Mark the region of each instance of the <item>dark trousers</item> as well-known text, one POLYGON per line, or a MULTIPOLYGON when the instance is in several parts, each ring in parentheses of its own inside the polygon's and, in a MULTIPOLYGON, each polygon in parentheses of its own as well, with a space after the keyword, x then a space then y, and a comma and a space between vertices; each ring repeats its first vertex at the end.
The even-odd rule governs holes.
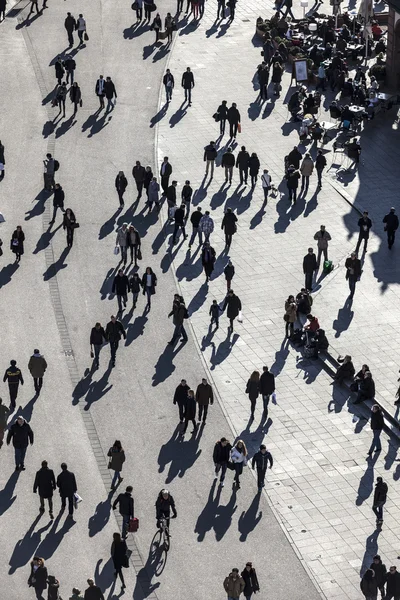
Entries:
POLYGON ((383 520, 383 505, 379 506, 373 506, 372 509, 376 516, 379 521, 383 520))
POLYGON ((34 8, 36 8, 36 12, 37 14, 39 13, 38 4, 38 0, 37 0, 33 2, 32 2, 29 14, 28 15, 28 19, 33 12, 34 8))
POLYGON ((99 365, 99 357, 102 346, 102 345, 97 344, 93 344, 94 355, 94 359, 96 364, 99 365))
POLYGON ((203 422, 205 422, 207 417, 208 409, 208 404, 204 405, 199 404, 198 409, 198 419, 199 421, 203 420, 203 422))
POLYGON ((138 198, 140 198, 142 196, 143 184, 145 182, 141 181, 137 181, 136 179, 136 185, 138 193, 138 198))
POLYGON ((117 294, 118 308, 119 312, 122 312, 122 304, 123 302, 123 306, 126 307, 127 301, 127 295, 125 294, 117 294))
POLYGON ((73 31, 68 31, 67 33, 68 37, 68 41, 70 46, 73 46, 74 42, 73 31))
POLYGON ((257 175, 251 174, 250 175, 251 179, 251 183, 252 187, 255 187, 257 179, 257 175))
POLYGON ((186 432, 189 420, 190 421, 191 421, 193 425, 194 431, 197 427, 195 419, 189 419, 185 417, 184 427, 183 430, 183 435, 186 432))
POLYGON ((55 220, 56 214, 59 207, 62 212, 65 212, 65 210, 63 206, 55 205, 53 205, 53 214, 51 222, 54 222, 55 220))
POLYGON ((61 496, 61 508, 64 509, 66 508, 66 503, 68 499, 68 511, 69 515, 73 515, 74 509, 74 498, 73 493, 72 495, 66 496, 61 496))
MULTIPOLYGON (((49 512, 52 513, 53 511, 53 501, 52 497, 48 498, 47 498, 49 506, 49 512)), ((45 507, 45 498, 41 496, 40 497, 40 507, 44 513, 45 507)))
POLYGON ((16 467, 23 466, 24 466, 24 462, 27 449, 27 447, 22 447, 24 448, 14 448, 15 458, 15 463, 16 467))
POLYGON ((73 228, 67 227, 67 246, 72 247, 73 244, 74 230, 73 228))
MULTIPOLYGON (((151 12, 149 8, 147 3, 144 3, 145 15, 145 19, 150 21, 151 17, 151 12)), ((155 32, 158 33, 158 31, 155 32)))
POLYGON ((140 20, 142 20, 143 9, 141 6, 139 9, 139 6, 136 10, 137 19, 140 20))
POLYGON ((305 288, 310 291, 312 290, 312 284, 313 276, 313 272, 307 272, 305 275, 305 288))
POLYGON ((290 201, 296 202, 297 196, 297 188, 288 188, 289 198, 290 201))
POLYGON ((219 473, 220 470, 221 472, 220 481, 222 482, 224 481, 227 469, 227 462, 222 462, 224 463, 216 463, 215 468, 215 474, 218 475, 219 473))
POLYGON ((316 168, 316 170, 318 178, 318 184, 321 188, 322 184, 322 175, 323 169, 320 169, 316 168))
POLYGON ((237 134, 238 127, 238 123, 231 123, 231 122, 229 123, 230 129, 230 136, 231 138, 235 138, 237 134))
POLYGON ((16 383, 9 383, 8 386, 9 386, 10 402, 11 406, 15 408, 16 404, 16 399, 17 399, 19 383, 18 382, 16 383))
POLYGON ((115 567, 115 578, 119 577, 123 586, 125 585, 124 578, 122 571, 122 566, 120 565, 116 566, 115 567))
POLYGON ((309 176, 303 175, 302 176, 302 180, 301 187, 302 191, 304 189, 306 193, 307 192, 309 187, 309 176))
POLYGON ((263 403, 263 411, 265 416, 269 415, 268 414, 268 407, 270 399, 270 395, 268 394, 264 394, 262 395, 263 403))
POLYGON ((191 103, 191 88, 184 88, 185 98, 186 102, 187 100, 190 105, 191 103))
POLYGON ((254 417, 254 414, 256 406, 256 399, 251 399, 250 397, 251 407, 251 416, 254 417))
POLYGON ((267 470, 266 468, 262 469, 263 468, 257 468, 257 480, 258 488, 260 488, 264 486, 266 471, 267 470))
POLYGON ((232 234, 226 233, 225 234, 225 243, 227 247, 229 247, 231 246, 232 238, 232 234))
POLYGON ((134 262, 136 267, 137 263, 137 259, 138 247, 137 245, 133 245, 131 246, 130 247, 130 252, 131 262, 135 261, 134 262))
POLYGON ((123 196, 125 191, 126 190, 117 190, 118 196, 119 198, 120 206, 123 206, 124 204, 123 196))
POLYGON ((34 377, 34 388, 36 392, 40 392, 41 387, 42 389, 43 381, 43 377, 37 377, 39 378, 34 377))
POLYGON ((350 292, 350 296, 352 297, 354 296, 357 279, 355 277, 351 276, 349 276, 348 281, 350 292))
POLYGON ((81 30, 83 31, 78 30, 78 35, 80 42, 80 44, 83 44, 83 38, 85 31, 81 30))
POLYGON ((388 228, 387 233, 387 237, 389 250, 393 245, 395 240, 395 230, 389 230, 388 228))
POLYGON ((243 168, 239 167, 240 182, 242 185, 243 181, 246 183, 247 183, 248 175, 248 168, 243 168))
POLYGON ((183 9, 183 0, 177 0, 177 13, 181 12, 183 9))
POLYGON ((104 108, 105 104, 104 103, 104 94, 102 95, 98 95, 100 106, 100 108, 104 108))
POLYGON ((74 81, 74 70, 70 70, 72 71, 66 71, 66 83, 68 84, 70 79, 71 86, 73 85, 74 81))
POLYGON ((177 223, 175 222, 173 237, 173 242, 175 242, 177 234, 180 227, 182 231, 185 239, 186 237, 185 227, 183 223, 177 223))
POLYGON ((220 122, 220 133, 223 135, 225 132, 226 119, 222 119, 221 117, 220 122))
POLYGON ((34 587, 35 592, 37 600, 44 600, 43 591, 44 593, 44 588, 40 587, 34 587))
POLYGON ((183 325, 183 324, 179 323, 175 325, 175 330, 173 336, 171 340, 170 345, 174 345, 174 344, 181 335, 182 337, 184 342, 188 340, 188 338, 187 334, 183 325))
POLYGON ((163 190, 164 194, 165 195, 166 195, 169 184, 169 176, 161 176, 161 186, 163 190))
POLYGON ((179 411, 179 418, 182 423, 184 420, 185 414, 184 416, 185 410, 185 405, 179 402, 177 402, 179 411))
POLYGON ((359 236, 355 251, 356 253, 357 254, 358 254, 362 241, 363 239, 364 241, 364 250, 362 251, 366 252, 367 248, 368 240, 369 238, 364 235, 361 233, 360 232, 359 236))
POLYGON ((115 362, 116 354, 119 344, 119 340, 113 340, 115 341, 110 341, 110 345, 111 359, 112 362, 115 362))

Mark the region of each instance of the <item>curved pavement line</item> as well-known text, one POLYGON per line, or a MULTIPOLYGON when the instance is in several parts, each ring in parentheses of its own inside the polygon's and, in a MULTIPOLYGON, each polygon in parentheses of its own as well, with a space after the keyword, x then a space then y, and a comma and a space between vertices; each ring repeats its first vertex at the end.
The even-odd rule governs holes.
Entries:
MULTIPOLYGON (((326 600, 327 597, 320 587, 313 573, 309 568, 300 551, 297 547, 290 534, 286 529, 278 513, 264 488, 263 493, 274 516, 290 545, 307 575, 322 598, 326 600)), ((189 326, 199 356, 209 380, 212 382, 218 403, 232 433, 233 438, 236 439, 237 435, 235 429, 222 399, 220 395, 208 363, 204 357, 200 345, 190 318, 188 318, 189 326)), ((158 153, 159 121, 157 121, 155 128, 154 159, 154 163, 157 168, 157 174, 159 164, 158 153)), ((177 29, 166 64, 166 69, 169 68, 170 61, 176 44, 179 37, 177 29)), ((172 273, 178 292, 182 295, 181 287, 176 276, 175 259, 170 262, 173 267, 172 273)), ((164 242, 166 245, 166 239, 165 228, 166 222, 164 205, 160 212, 160 218, 164 234, 164 242)), ((163 87, 161 79, 160 85, 158 107, 158 113, 161 108, 163 87)), ((247 467, 256 481, 256 476, 255 471, 248 466, 247 467)))

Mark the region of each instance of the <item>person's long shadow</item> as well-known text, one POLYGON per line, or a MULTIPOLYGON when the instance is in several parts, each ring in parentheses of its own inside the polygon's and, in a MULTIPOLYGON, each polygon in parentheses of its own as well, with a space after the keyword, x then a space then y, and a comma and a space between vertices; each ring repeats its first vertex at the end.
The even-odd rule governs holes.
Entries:
POLYGON ((332 324, 332 328, 336 331, 335 338, 339 338, 341 334, 348 329, 354 316, 354 312, 355 311, 351 310, 353 298, 347 297, 344 304, 343 308, 339 309, 337 317, 332 324))
POLYGON ((306 205, 303 216, 305 218, 307 218, 310 213, 317 209, 318 205, 318 190, 314 192, 314 193, 309 200, 306 205))
POLYGON ((262 106, 262 104, 256 100, 255 102, 250 103, 248 110, 248 115, 249 119, 253 121, 257 119, 259 116, 261 112, 262 106))
POLYGON ((214 193, 210 201, 210 209, 215 210, 226 202, 227 194, 229 187, 224 187, 228 184, 225 181, 220 188, 216 193, 214 193))
POLYGON ((278 219, 274 225, 275 234, 284 233, 288 227, 291 219, 290 215, 291 205, 287 195, 286 184, 285 186, 282 180, 278 187, 278 191, 282 193, 280 193, 280 198, 276 204, 276 210, 278 214, 278 219))
POLYGON ((60 225, 53 230, 51 230, 51 226, 42 234, 38 241, 35 249, 32 254, 36 254, 43 250, 50 245, 50 243, 52 239, 58 230, 62 227, 62 223, 60 223, 60 225))
POLYGON ((150 123, 150 128, 152 128, 159 122, 163 119, 166 114, 168 110, 168 103, 165 103, 161 108, 156 115, 151 118, 150 123))
POLYGON ((203 184, 205 184, 205 176, 204 176, 199 188, 196 190, 194 192, 192 200, 192 206, 196 206, 203 200, 207 197, 207 187, 203 184))
POLYGON ((148 27, 144 27, 145 23, 140 22, 136 22, 130 27, 125 28, 123 31, 123 35, 124 39, 134 39, 134 38, 139 36, 143 33, 148 29, 148 27))
POLYGON ((207 335, 203 336, 201 346, 201 351, 204 352, 207 347, 212 343, 212 339, 218 330, 215 327, 213 330, 213 327, 210 323, 207 335))
POLYGON ((64 537, 76 523, 73 519, 66 518, 61 528, 57 532, 58 525, 63 515, 59 514, 54 521, 50 522, 52 526, 45 538, 41 541, 36 550, 37 554, 45 559, 49 559, 54 554, 61 543, 64 537))
POLYGON ((84 397, 87 393, 91 384, 93 374, 93 370, 86 368, 84 374, 84 375, 75 387, 72 394, 72 399, 73 397, 72 404, 77 405, 82 397, 84 397))
POLYGON ((198 448, 202 432, 202 428, 198 427, 195 433, 188 440, 184 440, 180 435, 181 425, 179 424, 175 429, 169 441, 161 447, 158 458, 159 470, 160 473, 164 472, 167 464, 170 465, 165 482, 169 483, 174 480, 178 475, 181 479, 185 475, 186 471, 191 468, 200 456, 202 451, 198 448))
POLYGON ((40 395, 36 393, 24 408, 18 410, 18 415, 22 415, 27 422, 31 420, 34 407, 37 400, 39 396, 40 395))
POLYGON ((183 108, 186 103, 186 101, 184 101, 178 109, 171 117, 169 121, 170 125, 170 128, 172 128, 180 122, 187 113, 187 107, 183 108))
MULTIPOLYGON (((398 444, 393 443, 393 439, 389 439, 387 452, 384 458, 385 462, 384 466, 385 470, 389 470, 391 468, 395 461, 399 462, 399 459, 397 459, 398 448, 399 448, 398 444)), ((395 419, 398 419, 398 416, 395 415, 395 419)), ((395 474, 394 472, 393 477, 395 480, 395 474)))
POLYGON ((19 263, 14 262, 7 265, 2 268, 0 272, 0 289, 6 285, 11 282, 12 277, 18 269, 19 267, 19 263))
POLYGON ((374 556, 378 554, 378 538, 383 529, 377 527, 372 534, 366 538, 366 546, 364 555, 362 563, 360 570, 360 577, 362 577, 367 569, 369 568, 373 561, 374 556))
POLYGON ((196 256, 201 249, 200 244, 194 253, 192 255, 188 249, 185 259, 178 267, 176 270, 176 276, 179 282, 180 281, 185 278, 187 281, 191 281, 195 279, 201 275, 203 268, 200 256, 195 262, 196 256))
POLYGON ((170 377, 176 368, 173 362, 174 358, 184 346, 187 342, 182 342, 179 344, 173 350, 171 346, 167 345, 162 353, 159 358, 155 366, 155 372, 152 378, 152 386, 155 387, 170 377))
POLYGON ((51 520, 43 527, 35 531, 35 528, 39 521, 42 515, 40 513, 35 519, 23 538, 17 542, 9 561, 10 568, 8 572, 10 575, 27 564, 32 557, 41 540, 41 535, 51 526, 51 520))
POLYGON ((332 392, 332 398, 329 402, 327 407, 329 413, 331 412, 340 413, 346 403, 349 399, 349 394, 345 392, 345 388, 340 388, 334 381, 332 392))
POLYGON ((247 540, 247 536, 254 530, 262 518, 262 513, 261 509, 257 515, 257 513, 261 496, 259 492, 254 498, 250 506, 247 511, 243 511, 238 521, 238 529, 241 534, 239 540, 239 541, 244 542, 247 540))
POLYGON ((33 208, 26 212, 25 220, 27 221, 35 217, 42 215, 45 209, 45 204, 46 200, 50 197, 51 194, 52 193, 46 190, 42 190, 35 198, 32 202, 36 202, 33 207, 33 208))
POLYGON ((44 139, 46 139, 53 133, 55 129, 55 125, 53 121, 46 121, 46 122, 43 126, 42 134, 44 139))
POLYGON ((126 327, 126 337, 125 346, 129 346, 133 341, 144 334, 145 326, 148 320, 147 315, 149 311, 145 308, 141 316, 137 316, 134 322, 126 327))
POLYGON ((15 487, 18 481, 19 476, 19 472, 14 471, 7 482, 4 488, 0 492, 0 516, 2 516, 12 505, 15 501, 17 496, 13 495, 15 487))
POLYGON ((100 573, 100 566, 104 559, 99 559, 96 564, 94 576, 94 580, 96 584, 103 590, 108 589, 114 582, 114 570, 112 562, 111 556, 104 565, 100 573))
POLYGON ((257 212, 251 219, 249 229, 254 229, 260 224, 261 224, 263 217, 266 213, 265 207, 266 207, 268 202, 264 201, 261 207, 257 212))
POLYGON ((216 477, 210 489, 207 502, 202 511, 198 517, 195 527, 194 532, 197 533, 197 541, 200 542, 204 541, 207 532, 212 530, 214 526, 214 521, 216 517, 217 513, 222 490, 223 488, 220 486, 217 487, 217 492, 214 498, 215 489, 217 484, 217 479, 216 477))
POLYGON ((302 357, 296 357, 296 368, 303 371, 303 379, 306 384, 310 384, 314 382, 322 370, 322 363, 317 360, 312 361, 312 360, 302 357))
POLYGON ((96 507, 95 512, 89 519, 88 523, 89 537, 94 537, 98 533, 104 529, 108 522, 110 518, 111 510, 111 499, 114 491, 110 491, 107 496, 106 500, 100 502, 96 507))
POLYGON ((117 273, 117 272, 120 267, 121 261, 113 268, 109 269, 105 278, 99 291, 101 295, 101 300, 104 300, 108 298, 110 294, 110 290, 112 289, 112 283, 114 278, 117 273))
POLYGON ((168 555, 164 547, 160 542, 161 537, 160 532, 156 532, 152 540, 148 556, 145 565, 137 572, 135 588, 133 594, 133 598, 140 600, 143 600, 151 595, 160 585, 159 581, 152 583, 152 579, 162 573, 165 567, 168 555))
POLYGON ((48 267, 44 274, 43 272, 43 277, 44 281, 47 281, 54 277, 58 274, 60 270, 65 269, 68 265, 64 262, 68 255, 70 251, 70 247, 66 247, 62 252, 58 260, 48 267))
POLYGON ((379 457, 379 453, 375 453, 373 458, 368 458, 367 463, 367 468, 360 480, 355 504, 360 507, 366 499, 367 500, 371 494, 373 490, 374 478, 374 467, 379 457))
POLYGON ((115 212, 101 227, 99 231, 99 235, 98 238, 99 240, 103 239, 113 232, 115 224, 117 217, 120 213, 123 207, 120 206, 115 212))
POLYGON ((167 44, 160 47, 153 57, 153 63, 157 62, 157 61, 161 60, 166 57, 166 55, 170 52, 170 48, 169 44, 167 44))
POLYGON ((74 115, 71 115, 69 118, 64 121, 63 122, 61 126, 56 130, 55 135, 56 139, 59 138, 70 130, 77 122, 74 115))
POLYGON ((218 38, 222 37, 226 34, 228 30, 231 25, 231 21, 229 21, 221 25, 218 33, 216 37, 218 38))
POLYGON ((82 133, 89 129, 90 131, 87 137, 91 137, 98 133, 105 127, 108 125, 112 118, 112 116, 105 112, 100 117, 100 111, 98 108, 97 111, 88 117, 88 118, 82 125, 82 133))
POLYGON ((92 381, 90 385, 87 393, 85 399, 86 404, 84 408, 85 412, 86 411, 90 410, 92 404, 98 401, 110 391, 113 386, 113 384, 108 385, 108 380, 112 370, 112 364, 110 360, 108 366, 101 378, 96 381, 92 381))
POLYGON ((210 358, 211 370, 215 370, 217 365, 222 363, 228 357, 232 350, 236 342, 239 338, 239 336, 236 332, 231 339, 231 332, 229 329, 226 339, 222 341, 219 345, 217 350, 215 344, 211 341, 212 353, 210 358))
POLYGON ((233 486, 230 499, 226 505, 220 504, 216 515, 214 519, 214 525, 215 537, 217 541, 223 540, 222 539, 229 529, 232 523, 233 516, 237 509, 236 500, 236 492, 237 494, 236 486, 233 486))
POLYGON ((202 307, 207 298, 208 292, 208 285, 204 282, 190 302, 187 308, 190 317, 198 310, 202 307))
POLYGON ((284 367, 286 361, 289 355, 290 350, 289 343, 289 339, 285 338, 282 342, 279 350, 275 352, 275 359, 273 363, 270 368, 270 372, 272 373, 277 377, 282 371, 284 367))
POLYGON ((221 19, 217 18, 209 29, 205 31, 206 37, 208 38, 215 34, 218 30, 218 24, 220 20, 221 19))

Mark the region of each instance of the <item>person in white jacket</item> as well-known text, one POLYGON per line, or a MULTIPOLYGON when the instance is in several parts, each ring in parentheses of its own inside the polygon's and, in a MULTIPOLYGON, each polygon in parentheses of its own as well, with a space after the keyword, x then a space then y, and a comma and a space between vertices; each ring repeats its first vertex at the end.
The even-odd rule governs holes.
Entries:
POLYGON ((238 440, 234 447, 232 448, 231 453, 231 460, 234 466, 235 474, 233 486, 236 484, 237 488, 240 489, 240 483, 239 478, 243 471, 243 466, 246 466, 248 460, 247 456, 248 454, 246 446, 243 440, 238 440))

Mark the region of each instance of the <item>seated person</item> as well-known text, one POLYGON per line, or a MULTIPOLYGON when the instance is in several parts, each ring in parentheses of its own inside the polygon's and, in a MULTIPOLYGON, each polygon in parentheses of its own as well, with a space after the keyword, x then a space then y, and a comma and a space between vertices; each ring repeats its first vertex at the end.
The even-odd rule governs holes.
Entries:
POLYGON ((344 109, 342 111, 341 118, 342 122, 346 121, 350 121, 350 123, 352 123, 354 116, 354 115, 351 110, 350 111, 349 105, 345 105, 344 109))
POLYGON ((288 105, 288 109, 291 114, 293 119, 296 121, 297 120, 299 121, 302 120, 297 117, 301 109, 301 105, 299 95, 300 97, 300 93, 301 92, 297 91, 292 94, 292 95, 289 100, 288 105))
MULTIPOLYGON (((338 368, 333 380, 337 381, 341 386, 345 379, 353 379, 355 374, 355 370, 354 366, 352 362, 351 356, 346 355, 343 360, 342 364, 338 368)), ((341 362, 339 357, 337 362, 341 362)))
POLYGON ((354 404, 358 404, 366 400, 374 399, 375 393, 375 385, 370 371, 365 371, 364 378, 360 380, 359 384, 358 389, 357 399, 355 400, 354 404))
POLYGON ((291 40, 293 36, 293 30, 289 25, 289 28, 286 33, 285 35, 286 39, 291 40))
POLYGON ((345 96, 353 97, 354 91, 353 83, 351 78, 349 78, 344 84, 342 91, 342 95, 345 96))
POLYGON ((303 287, 300 292, 297 294, 296 298, 297 312, 303 314, 308 315, 310 312, 313 300, 309 292, 303 287))
POLYGON ((328 341, 324 330, 320 328, 316 331, 315 336, 317 351, 323 351, 327 350, 329 346, 329 342, 328 341))
POLYGON ((379 104, 379 100, 374 92, 370 92, 368 100, 368 104, 366 108, 366 114, 368 118, 368 119, 372 120, 375 116, 376 108, 379 104))
POLYGON ((317 121, 311 131, 311 136, 314 141, 320 141, 324 135, 325 131, 321 125, 317 121))
POLYGON ((371 76, 370 81, 370 85, 368 89, 368 92, 374 91, 372 92, 378 92, 379 90, 379 85, 374 76, 371 76))
POLYGON ((304 326, 304 331, 307 331, 315 333, 320 327, 319 324, 318 319, 317 317, 312 315, 313 314, 307 314, 308 323, 304 326))
POLYGON ((330 105, 329 108, 331 118, 336 119, 340 119, 342 114, 342 109, 340 108, 335 100, 333 100, 330 105))
POLYGON ((361 68, 362 67, 358 66, 357 69, 356 73, 354 77, 354 83, 361 83, 365 85, 366 83, 366 78, 365 74, 361 68))
POLYGON ((366 93, 365 89, 363 85, 358 85, 360 86, 355 87, 353 97, 353 102, 359 106, 364 106, 366 101, 366 93))
POLYGON ((304 113, 311 113, 315 105, 315 101, 314 96, 310 93, 306 99, 304 100, 303 107, 304 113))
POLYGON ((347 41, 341 36, 340 35, 336 42, 336 46, 337 50, 338 51, 344 54, 346 52, 347 46, 347 41))
POLYGON ((381 37, 383 33, 383 31, 376 21, 373 21, 372 24, 371 29, 373 36, 374 40, 379 40, 381 37))
POLYGON ((346 24, 343 24, 340 35, 344 40, 349 41, 351 37, 351 33, 349 29, 346 24))
POLYGON ((377 55, 381 53, 385 53, 386 52, 386 48, 385 43, 383 39, 381 39, 376 43, 375 48, 375 55, 377 55))
POLYGON ((361 152, 361 147, 357 140, 357 138, 353 138, 352 142, 347 142, 345 145, 347 152, 348 157, 356 163, 358 163, 361 152))

